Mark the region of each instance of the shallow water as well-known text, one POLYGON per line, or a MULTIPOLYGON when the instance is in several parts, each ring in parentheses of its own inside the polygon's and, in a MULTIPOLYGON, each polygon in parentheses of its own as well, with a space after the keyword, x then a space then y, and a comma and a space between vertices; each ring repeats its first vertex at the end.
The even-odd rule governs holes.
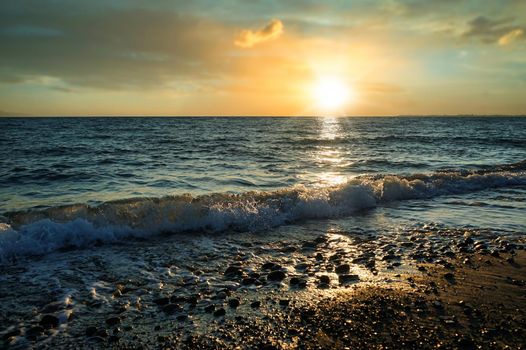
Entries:
POLYGON ((291 223, 300 224, 306 220, 323 220, 340 218, 376 229, 390 229, 428 223, 439 223, 453 227, 487 228, 520 234, 526 230, 526 118, 461 118, 14 118, 0 119, 0 199, 0 258, 5 262, 15 257, 47 253, 66 248, 81 248, 104 242, 122 241, 132 237, 149 237, 163 232, 178 233, 188 231, 211 232, 259 232, 291 223))

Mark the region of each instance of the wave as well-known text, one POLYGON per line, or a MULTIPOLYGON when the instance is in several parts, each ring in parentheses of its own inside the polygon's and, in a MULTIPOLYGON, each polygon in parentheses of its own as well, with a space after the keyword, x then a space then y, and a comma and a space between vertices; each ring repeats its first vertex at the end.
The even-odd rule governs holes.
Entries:
POLYGON ((425 199, 443 195, 458 194, 494 188, 526 185, 526 160, 518 163, 495 166, 479 170, 446 170, 428 174, 415 174, 407 176, 387 175, 371 175, 355 177, 338 186, 308 188, 302 185, 271 192, 248 192, 241 194, 224 194, 218 193, 200 196, 182 195, 157 198, 134 198, 108 202, 95 206, 81 204, 56 207, 48 209, 6 213, 0 225, 0 261, 5 262, 24 256, 44 254, 62 249, 79 248, 106 242, 113 242, 130 238, 145 238, 164 233, 194 232, 257 231, 309 219, 320 219, 344 216, 395 201, 414 199, 425 199))

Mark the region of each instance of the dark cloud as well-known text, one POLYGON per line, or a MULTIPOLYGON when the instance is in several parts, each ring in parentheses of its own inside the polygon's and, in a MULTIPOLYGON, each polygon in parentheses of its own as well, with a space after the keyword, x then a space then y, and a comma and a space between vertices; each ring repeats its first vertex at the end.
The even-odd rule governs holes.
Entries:
POLYGON ((478 16, 468 22, 469 29, 463 34, 464 37, 469 38, 475 38, 487 43, 499 43, 504 46, 513 40, 523 37, 524 29, 517 25, 515 25, 512 18, 497 19, 493 19, 483 16, 478 16))
POLYGON ((158 86, 179 79, 211 79, 219 75, 224 70, 227 59, 223 48, 230 43, 231 34, 222 25, 172 11, 141 9, 107 8, 103 11, 92 8, 51 6, 49 2, 24 2, 24 9, 3 9, 0 13, 0 44, 2 48, 0 59, 0 78, 5 82, 29 79, 34 76, 47 76, 57 78, 72 85, 113 88, 158 86))

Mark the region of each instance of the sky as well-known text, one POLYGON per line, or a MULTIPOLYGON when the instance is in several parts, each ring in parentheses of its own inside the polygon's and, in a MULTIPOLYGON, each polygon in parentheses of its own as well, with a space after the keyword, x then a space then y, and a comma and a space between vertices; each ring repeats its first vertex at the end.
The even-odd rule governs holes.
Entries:
POLYGON ((333 114, 344 115, 526 114, 526 0, 382 0, 327 0, 323 1, 297 0, 152 0, 148 1, 120 0, 1 0, 0 5, 0 115, 74 116, 79 115, 154 115, 291 116, 333 114), (329 111, 319 106, 329 105, 320 100, 337 94, 342 99, 329 111), (318 92, 327 80, 337 82, 336 91, 318 92))

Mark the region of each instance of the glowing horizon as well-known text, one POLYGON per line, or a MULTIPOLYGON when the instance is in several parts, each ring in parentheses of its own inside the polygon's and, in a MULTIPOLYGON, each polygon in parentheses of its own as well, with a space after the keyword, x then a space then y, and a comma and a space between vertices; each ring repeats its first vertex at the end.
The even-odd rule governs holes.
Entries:
POLYGON ((26 2, 7 1, 0 4, 0 42, 4 50, 0 60, 0 116, 14 114, 49 116, 126 116, 312 116, 328 114, 342 116, 406 115, 525 115, 526 109, 526 3, 512 0, 499 2, 485 1, 432 2, 415 0, 327 2, 322 4, 272 1, 249 3, 233 0, 220 4, 203 0, 192 2, 106 2, 101 0, 80 2, 30 0, 26 2))

